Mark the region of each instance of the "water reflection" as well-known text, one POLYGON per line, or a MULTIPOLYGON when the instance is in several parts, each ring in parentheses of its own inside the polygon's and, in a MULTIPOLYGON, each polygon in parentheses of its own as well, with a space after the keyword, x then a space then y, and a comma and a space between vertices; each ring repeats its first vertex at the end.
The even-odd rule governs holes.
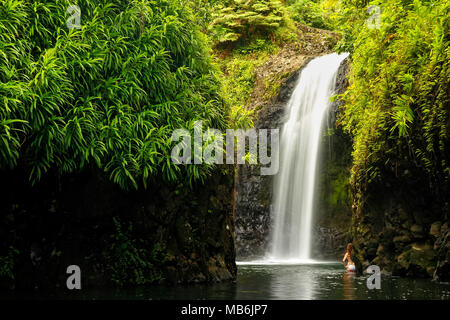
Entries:
POLYGON ((349 272, 345 272, 342 277, 343 279, 343 290, 344 300, 354 300, 355 298, 355 277, 356 277, 355 273, 349 272))
POLYGON ((311 268, 306 268, 301 265, 294 265, 292 266, 283 266, 277 267, 285 269, 272 274, 270 281, 271 289, 271 299, 287 299, 306 300, 310 300, 315 298, 316 287, 317 281, 316 282, 317 274, 310 272, 311 268))

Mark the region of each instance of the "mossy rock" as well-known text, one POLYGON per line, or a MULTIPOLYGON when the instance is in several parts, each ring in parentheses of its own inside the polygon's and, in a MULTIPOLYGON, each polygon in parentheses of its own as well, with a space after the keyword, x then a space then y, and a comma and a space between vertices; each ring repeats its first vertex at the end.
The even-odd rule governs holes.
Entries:
POLYGON ((433 248, 430 244, 415 243, 408 247, 408 249, 398 256, 397 261, 400 266, 408 273, 413 270, 416 274, 420 274, 432 276, 436 265, 436 254, 433 248))
POLYGON ((396 248, 400 248, 404 247, 404 245, 411 242, 411 238, 409 236, 405 235, 398 235, 400 236, 396 236, 393 238, 393 242, 396 248))
POLYGON ((424 231, 422 226, 417 224, 415 224, 411 226, 410 230, 412 234, 415 238, 422 238, 424 235, 424 231))
POLYGON ((442 223, 439 221, 437 221, 432 224, 430 228, 429 234, 436 238, 439 238, 440 234, 441 236, 441 231, 442 223))

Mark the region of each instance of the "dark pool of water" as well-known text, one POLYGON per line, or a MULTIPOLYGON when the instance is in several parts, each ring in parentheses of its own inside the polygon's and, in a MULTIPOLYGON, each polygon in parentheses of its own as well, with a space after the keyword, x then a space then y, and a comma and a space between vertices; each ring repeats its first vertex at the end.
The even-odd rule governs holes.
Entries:
POLYGON ((40 293, 22 295, 17 292, 7 297, 11 298, 55 299, 142 299, 146 300, 151 299, 266 299, 371 299, 419 299, 450 300, 450 284, 440 284, 427 279, 417 279, 381 276, 381 289, 367 289, 367 276, 358 276, 346 273, 341 264, 331 263, 330 264, 292 265, 240 265, 238 269, 238 277, 236 283, 222 283, 209 286, 199 285, 177 287, 157 286, 142 288, 114 290, 83 290, 54 295, 44 295, 40 293))

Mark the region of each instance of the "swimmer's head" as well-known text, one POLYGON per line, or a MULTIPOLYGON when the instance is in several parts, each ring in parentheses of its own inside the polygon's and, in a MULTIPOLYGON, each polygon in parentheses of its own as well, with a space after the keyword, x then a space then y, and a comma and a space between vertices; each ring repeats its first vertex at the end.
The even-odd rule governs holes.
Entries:
POLYGON ((348 243, 347 248, 347 252, 350 253, 351 253, 352 249, 353 248, 352 243, 348 243))

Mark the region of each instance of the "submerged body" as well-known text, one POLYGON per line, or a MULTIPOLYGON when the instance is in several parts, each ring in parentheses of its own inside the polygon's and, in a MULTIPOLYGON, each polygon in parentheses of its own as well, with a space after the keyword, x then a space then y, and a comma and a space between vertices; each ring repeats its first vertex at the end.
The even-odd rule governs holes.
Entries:
POLYGON ((355 272, 356 270, 355 264, 352 259, 351 257, 352 245, 350 242, 347 246, 347 251, 344 256, 343 261, 344 265, 347 260, 347 265, 346 263, 345 267, 348 272, 355 272))

